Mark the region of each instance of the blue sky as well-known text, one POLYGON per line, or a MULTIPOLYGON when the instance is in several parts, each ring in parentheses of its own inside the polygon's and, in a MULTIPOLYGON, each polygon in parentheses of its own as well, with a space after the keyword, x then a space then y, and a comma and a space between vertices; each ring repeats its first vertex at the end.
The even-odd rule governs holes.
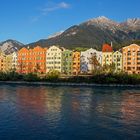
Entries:
POLYGON ((26 43, 30 43, 36 41, 40 39, 46 38, 56 32, 67 29, 68 28, 73 25, 78 24, 89 19, 98 17, 99 16, 105 16, 116 21, 120 22, 126 20, 127 18, 131 18, 140 17, 140 9, 139 11, 140 4, 140 0, 0 0, 0 41, 3 41, 9 39, 14 39, 26 44, 26 43))

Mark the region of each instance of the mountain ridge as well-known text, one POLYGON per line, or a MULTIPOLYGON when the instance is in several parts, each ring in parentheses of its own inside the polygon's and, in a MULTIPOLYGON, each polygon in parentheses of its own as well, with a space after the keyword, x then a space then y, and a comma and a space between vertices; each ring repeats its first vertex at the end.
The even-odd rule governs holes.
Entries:
MULTIPOLYGON (((16 47, 8 47, 6 48, 10 48, 4 51, 8 53, 15 50, 17 46, 17 49, 17 50, 24 46, 25 47, 30 46, 31 48, 37 46, 35 45, 39 45, 43 47, 48 47, 52 45, 59 45, 60 47, 64 47, 68 49, 82 48, 94 48, 98 50, 101 50, 102 44, 105 43, 110 43, 112 42, 115 49, 118 48, 122 47, 123 44, 128 44, 132 42, 135 42, 135 40, 140 40, 140 18, 127 19, 126 21, 120 23, 112 20, 104 16, 101 16, 97 18, 90 19, 77 25, 74 25, 64 31, 58 32, 53 35, 50 35, 48 39, 41 39, 35 42, 30 43, 25 45, 17 41, 13 40, 8 40, 5 42, 0 43, 0 49, 4 48, 3 45, 5 43, 11 41, 10 45, 12 46, 16 46, 16 47), (13 49, 9 49, 11 48, 13 48, 13 49)), ((6 46, 9 45, 8 43, 6 46)))
POLYGON ((77 47, 91 48, 91 47, 101 50, 101 47, 103 43, 109 43, 114 42, 112 43, 116 46, 121 46, 122 43, 129 43, 135 40, 140 40, 140 18, 129 19, 123 22, 116 22, 107 18, 103 16, 100 17, 88 20, 87 21, 77 25, 74 25, 64 31, 64 32, 57 36, 52 38, 46 39, 42 39, 38 41, 28 44, 30 46, 40 45, 44 47, 47 47, 53 45, 57 45, 68 48, 69 49, 73 49, 77 47))

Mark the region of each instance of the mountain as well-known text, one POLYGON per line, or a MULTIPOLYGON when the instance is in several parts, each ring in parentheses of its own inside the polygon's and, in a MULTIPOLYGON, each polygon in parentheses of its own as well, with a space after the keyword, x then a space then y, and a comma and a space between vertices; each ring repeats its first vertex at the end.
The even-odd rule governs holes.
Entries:
POLYGON ((122 30, 131 31, 135 31, 140 30, 140 19, 136 18, 132 19, 129 19, 125 22, 121 23, 120 26, 124 29, 122 30))
POLYGON ((23 48, 21 47, 25 45, 15 40, 7 40, 5 41, 0 43, 0 50, 1 50, 6 54, 10 54, 14 52, 15 52, 21 48, 23 48))
POLYGON ((62 34, 64 31, 59 31, 61 32, 58 32, 54 34, 49 36, 48 39, 56 37, 62 34))
POLYGON ((43 47, 47 47, 53 45, 58 45, 66 48, 73 49, 78 47, 87 48, 91 48, 91 47, 101 50, 101 47, 103 43, 111 43, 111 41, 114 45, 115 46, 119 46, 123 43, 129 43, 135 40, 140 40, 140 18, 130 19, 127 20, 127 21, 120 23, 118 23, 114 21, 102 16, 94 19, 92 19, 78 25, 75 25, 69 28, 63 32, 52 37, 47 39, 42 39, 36 42, 29 44, 27 45, 32 46, 40 45, 43 47))

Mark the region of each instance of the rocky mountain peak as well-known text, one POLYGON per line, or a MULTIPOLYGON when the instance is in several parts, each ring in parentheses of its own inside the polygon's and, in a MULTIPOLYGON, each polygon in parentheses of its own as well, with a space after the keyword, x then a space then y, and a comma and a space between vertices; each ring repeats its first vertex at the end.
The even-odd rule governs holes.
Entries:
POLYGON ((23 45, 23 44, 15 40, 10 39, 5 41, 4 41, 0 43, 0 50, 6 54, 10 54, 19 50, 23 45))
POLYGON ((132 18, 134 19, 129 19, 126 21, 120 24, 122 27, 123 28, 129 30, 135 31, 136 30, 140 30, 140 18, 132 18))
POLYGON ((129 19, 126 21, 129 25, 133 25, 131 24, 136 25, 140 25, 140 18, 134 18, 133 19, 129 19))
POLYGON ((108 18, 104 16, 101 16, 96 18, 86 21, 88 22, 83 23, 86 24, 88 26, 93 25, 102 29, 108 29, 113 31, 114 33, 119 27, 120 29, 119 25, 120 24, 116 22, 112 20, 111 20, 108 18))
POLYGON ((106 22, 110 21, 110 19, 104 16, 100 16, 96 18, 93 20, 97 20, 101 22, 106 22))

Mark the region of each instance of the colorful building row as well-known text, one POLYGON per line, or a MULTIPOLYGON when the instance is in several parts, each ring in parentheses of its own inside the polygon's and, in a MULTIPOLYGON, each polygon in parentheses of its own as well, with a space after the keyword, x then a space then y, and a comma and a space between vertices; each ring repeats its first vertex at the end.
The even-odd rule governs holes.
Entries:
POLYGON ((48 48, 43 48, 39 46, 37 46, 34 48, 28 48, 30 47, 20 49, 18 52, 15 52, 9 55, 5 55, 4 53, 0 52, 0 71, 7 72, 5 71, 15 70, 19 73, 36 73, 45 74, 52 70, 56 70, 65 75, 69 75, 88 74, 92 73, 94 69, 97 69, 106 66, 114 65, 115 67, 115 72, 118 72, 123 71, 127 73, 132 74, 134 73, 139 74, 140 72, 140 46, 136 45, 137 44, 132 44, 129 46, 124 47, 120 50, 114 52, 112 47, 108 44, 104 44, 102 48, 102 51, 98 51, 92 48, 85 51, 73 51, 63 48, 61 48, 57 46, 52 46, 48 48))
POLYGON ((103 53, 102 56, 102 67, 105 64, 111 65, 112 63, 116 65, 115 66, 116 71, 122 71, 129 74, 140 74, 140 46, 135 44, 132 44, 128 46, 122 48, 122 50, 120 51, 113 52, 112 47, 106 44, 106 45, 103 46, 102 53, 103 53))

